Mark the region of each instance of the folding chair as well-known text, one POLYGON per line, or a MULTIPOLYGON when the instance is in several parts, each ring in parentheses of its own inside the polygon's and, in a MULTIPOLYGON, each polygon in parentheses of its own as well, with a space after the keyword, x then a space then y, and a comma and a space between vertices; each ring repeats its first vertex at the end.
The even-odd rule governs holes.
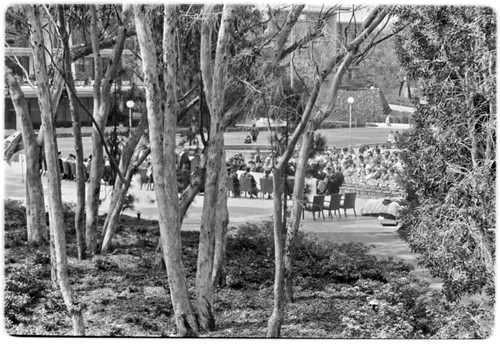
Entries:
POLYGON ((303 215, 303 220, 305 211, 312 212, 314 222, 315 220, 315 214, 317 211, 319 216, 320 211, 323 217, 323 220, 325 220, 324 213, 324 207, 325 195, 317 195, 313 196, 313 202, 311 203, 307 202, 306 206, 302 209, 304 210, 303 215))
POLYGON ((353 209, 355 216, 357 216, 355 210, 356 193, 346 193, 344 196, 344 200, 340 202, 340 207, 344 209, 345 216, 347 216, 346 210, 349 209, 353 209))

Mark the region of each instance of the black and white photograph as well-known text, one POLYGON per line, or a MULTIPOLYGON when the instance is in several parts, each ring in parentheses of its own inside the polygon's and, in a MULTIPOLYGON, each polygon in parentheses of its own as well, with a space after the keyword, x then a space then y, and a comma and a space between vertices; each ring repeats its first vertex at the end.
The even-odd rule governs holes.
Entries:
POLYGON ((0 122, 4 148, 0 171, 3 219, 2 342, 92 337, 133 339, 190 338, 360 340, 390 339, 403 340, 495 339, 496 251, 497 9, 492 3, 428 2, 314 2, 91 2, 11 2, 3 4, 3 118, 0 122))

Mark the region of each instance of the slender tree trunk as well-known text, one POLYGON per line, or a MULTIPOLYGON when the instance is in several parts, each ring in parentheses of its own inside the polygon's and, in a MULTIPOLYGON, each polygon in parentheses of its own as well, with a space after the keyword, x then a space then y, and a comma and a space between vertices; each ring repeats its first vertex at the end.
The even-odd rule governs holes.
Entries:
POLYGON ((207 164, 204 201, 201 220, 196 279, 196 295, 199 327, 204 331, 212 331, 215 327, 215 319, 213 313, 213 288, 212 283, 214 255, 216 207, 218 198, 219 184, 219 175, 222 164, 221 160, 224 144, 223 132, 221 126, 224 102, 225 76, 227 66, 230 29, 232 24, 233 10, 232 6, 224 5, 222 12, 221 24, 218 35, 215 58, 213 65, 213 75, 211 69, 211 31, 209 22, 212 16, 213 5, 206 5, 203 9, 203 19, 201 33, 200 56, 200 67, 211 117, 209 145, 207 155, 207 164))
POLYGON ((284 273, 283 248, 284 244, 283 239, 284 228, 282 218, 282 202, 283 186, 282 173, 281 169, 275 168, 273 170, 273 195, 274 217, 274 228, 275 264, 274 297, 273 311, 268 321, 267 334, 267 338, 276 338, 280 337, 280 332, 283 318, 285 298, 284 291, 284 273))
POLYGON ((83 149, 80 118, 77 106, 76 94, 71 91, 75 89, 73 77, 71 71, 71 65, 68 33, 66 29, 66 24, 64 16, 64 9, 63 5, 58 5, 59 30, 59 34, 63 43, 64 49, 64 65, 63 70, 67 84, 66 88, 69 96, 69 104, 72 123, 74 142, 74 147, 76 158, 76 171, 77 199, 75 213, 75 224, 77 243, 78 260, 85 260, 85 240, 84 236, 85 230, 85 180, 86 182, 85 167, 83 161, 83 149))
POLYGON ((23 93, 15 77, 13 76, 11 71, 7 68, 5 78, 14 107, 18 121, 21 125, 21 129, 26 158, 26 172, 25 176, 26 188, 26 205, 27 227, 27 240, 29 244, 39 245, 46 244, 49 240, 46 226, 45 207, 42 179, 41 179, 39 159, 41 151, 39 146, 36 141, 36 135, 34 132, 27 103, 23 93))
MULTIPOLYGON (((80 119, 76 104, 75 95, 73 94, 69 98, 70 109, 73 125, 74 144, 76 156, 76 173, 77 199, 75 213, 75 224, 77 243, 78 260, 82 260, 85 259, 85 188, 86 176, 85 167, 83 161, 83 150, 80 119)), ((70 82, 73 83, 72 77, 70 82)), ((75 87, 73 85, 69 87, 75 87)))
POLYGON ((296 240, 300 224, 300 220, 303 211, 302 204, 298 202, 304 198, 304 183, 307 161, 307 154, 313 142, 314 132, 310 131, 306 131, 303 137, 301 149, 297 163, 297 168, 295 175, 293 195, 292 199, 294 200, 292 208, 291 222, 287 232, 286 238, 284 255, 285 277, 285 293, 287 302, 293 302, 293 261, 296 248, 296 240))
MULTIPOLYGON (((219 182, 218 199, 216 207, 215 236, 214 262, 213 266, 212 285, 218 287, 224 287, 226 284, 226 252, 227 232, 229 220, 229 214, 227 204, 227 171, 224 165, 220 167, 219 182)), ((223 165, 226 160, 225 150, 223 148, 221 158, 223 165)))
MULTIPOLYGON (((310 125, 311 133, 317 130, 326 117, 334 110, 338 92, 343 77, 352 63, 361 44, 380 24, 388 14, 388 10, 383 8, 378 7, 373 10, 364 23, 362 32, 346 46, 347 51, 342 54, 333 57, 327 62, 322 74, 316 79, 314 88, 302 117, 309 116, 315 104, 322 82, 333 70, 336 65, 340 63, 334 75, 328 91, 327 107, 324 111, 320 111, 315 114, 310 125)), ((305 170, 307 163, 307 151, 313 143, 304 139, 303 144, 303 148, 300 152, 297 167, 294 188, 294 201, 292 213, 292 223, 287 232, 285 248, 285 255, 286 297, 289 302, 293 302, 293 256, 295 252, 296 237, 300 223, 300 202, 302 198, 301 194, 304 187, 305 170)))
POLYGON ((54 129, 52 105, 49 91, 47 75, 42 27, 40 20, 40 13, 37 5, 26 5, 25 9, 31 28, 31 42, 33 50, 37 84, 37 92, 40 106, 42 121, 45 122, 44 141, 48 174, 48 191, 50 228, 54 239, 57 267, 57 273, 58 281, 62 296, 68 310, 72 319, 73 327, 73 334, 79 336, 85 335, 85 330, 83 320, 82 311, 79 303, 74 299, 72 290, 69 281, 66 250, 66 244, 65 229, 63 215, 63 206, 61 196, 61 187, 56 136, 54 129))
POLYGON ((149 130, 155 187, 159 216, 160 233, 164 257, 166 263, 168 279, 176 324, 180 336, 196 336, 198 332, 198 326, 189 299, 186 280, 182 262, 180 223, 178 204, 175 145, 176 111, 175 93, 177 65, 175 37, 176 18, 174 7, 169 5, 165 7, 164 25, 164 35, 165 63, 167 70, 165 79, 168 83, 167 85, 165 113, 161 111, 162 95, 159 79, 155 45, 152 40, 151 25, 151 18, 146 17, 144 6, 134 5, 135 22, 142 61, 142 65, 146 87, 146 100, 149 126, 149 130))
MULTIPOLYGON (((104 160, 103 147, 104 143, 101 138, 99 131, 104 132, 110 107, 110 93, 112 81, 116 76, 118 63, 123 51, 128 28, 129 16, 128 6, 124 6, 122 13, 122 20, 116 40, 116 44, 113 52, 113 56, 106 71, 106 75, 102 83, 102 88, 99 95, 99 88, 101 85, 101 70, 99 62, 95 64, 96 72, 96 78, 94 82, 94 115, 97 125, 93 124, 92 137, 92 162, 90 172, 90 176, 87 191, 86 233, 86 243, 89 255, 94 255, 97 251, 97 234, 99 203, 102 176, 104 171, 104 160)), ((91 35, 94 52, 95 61, 99 61, 100 57, 98 53, 97 32, 97 25, 95 19, 95 5, 91 5, 92 23, 92 33, 91 35)))
POLYGON ((120 160, 120 168, 125 174, 126 183, 123 183, 120 178, 116 179, 111 198, 109 210, 103 228, 104 236, 101 251, 101 253, 107 253, 111 248, 112 244, 112 240, 118 219, 124 204, 125 199, 129 189, 135 167, 141 163, 148 156, 143 154, 135 163, 132 163, 132 158, 136 153, 136 148, 147 126, 147 119, 143 118, 124 148, 120 160))

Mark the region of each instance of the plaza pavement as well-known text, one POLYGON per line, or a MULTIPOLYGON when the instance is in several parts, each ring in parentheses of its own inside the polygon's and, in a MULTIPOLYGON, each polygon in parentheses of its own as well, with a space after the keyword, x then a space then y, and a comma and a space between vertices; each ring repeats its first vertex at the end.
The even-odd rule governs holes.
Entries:
MULTIPOLYGON (((348 210, 347 216, 329 218, 313 221, 311 213, 306 213, 301 225, 301 230, 335 242, 363 242, 371 247, 370 253, 380 258, 395 257, 416 266, 416 255, 411 252, 407 244, 398 236, 396 227, 386 227, 382 226, 379 219, 369 216, 361 216, 361 211, 366 199, 356 199, 356 212, 359 216, 354 216, 352 210, 348 210)), ((234 227, 249 222, 269 219, 273 212, 272 200, 259 198, 239 198, 229 197, 228 204, 230 219, 229 227, 234 227)), ((125 210, 123 214, 136 217, 139 210, 143 219, 157 219, 158 209, 155 201, 155 192, 151 190, 146 190, 146 185, 141 189, 138 181, 139 177, 135 175, 129 193, 134 195, 137 199, 134 205, 134 210, 125 210)), ((0 187, 0 192, 5 198, 20 199, 25 200, 25 187, 20 162, 13 162, 9 165, 3 162, 4 166, 1 172, 5 182, 0 187)), ((357 145, 364 143, 372 144, 383 141, 390 130, 402 130, 407 129, 408 125, 394 125, 390 127, 383 124, 371 131, 365 128, 355 128, 357 137, 360 141, 357 145)), ((182 230, 199 230, 203 200, 203 194, 197 196, 189 208, 183 223, 182 230)), ((250 145, 238 148, 247 133, 243 132, 225 133, 226 143, 235 147, 227 151, 227 156, 242 151, 247 158, 254 148, 250 145)), ((62 180, 62 199, 66 202, 76 202, 76 183, 72 181, 62 180)), ((111 187, 103 184, 101 191, 101 197, 103 201, 100 207, 100 213, 104 214, 108 212, 111 187)), ((59 148, 64 158, 73 151, 72 138, 58 139, 59 148)), ((343 147, 337 142, 339 130, 324 130, 322 135, 327 137, 330 146, 343 147)), ((431 278, 425 270, 417 269, 416 274, 431 281, 433 286, 439 287, 439 281, 431 278)), ((84 156, 88 156, 91 138, 84 136, 84 156)), ((265 133, 259 136, 262 145, 265 138, 265 133)), ((43 178, 45 192, 47 187, 47 179, 43 178)))

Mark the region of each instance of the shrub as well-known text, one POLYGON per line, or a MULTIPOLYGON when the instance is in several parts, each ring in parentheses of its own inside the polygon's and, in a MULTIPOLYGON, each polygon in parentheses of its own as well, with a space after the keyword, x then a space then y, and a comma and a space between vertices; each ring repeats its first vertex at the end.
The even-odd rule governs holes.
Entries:
POLYGON ((388 283, 383 283, 366 280, 360 280, 352 287, 342 289, 340 293, 342 297, 356 297, 359 301, 355 309, 348 312, 342 319, 342 323, 345 328, 342 334, 342 338, 391 338, 406 339, 437 338, 444 339, 473 338, 485 338, 490 335, 493 323, 493 311, 473 304, 469 305, 447 302, 440 291, 430 289, 427 283, 410 276, 406 277, 391 278, 388 283))
MULTIPOLYGON (((404 274, 412 269, 411 265, 401 262, 397 262, 390 258, 386 260, 380 260, 368 254, 369 247, 361 243, 334 243, 316 236, 299 232, 297 239, 294 272, 298 284, 314 288, 322 289, 325 283, 332 282, 354 283, 361 278, 376 280, 386 282, 389 276, 404 274)), ((261 223, 248 223, 239 227, 228 234, 227 248, 228 266, 229 283, 233 288, 252 287, 263 285, 268 286, 273 283, 274 271, 274 258, 273 225, 272 221, 265 221, 261 223)))
POLYGON ((298 239, 297 250, 296 268, 297 274, 319 279, 325 279, 330 282, 335 282, 352 283, 362 278, 367 278, 380 281, 385 282, 391 274, 398 274, 405 273, 412 270, 412 266, 401 261, 396 262, 391 258, 384 260, 379 260, 373 256, 368 254, 370 248, 362 243, 333 243, 313 235, 300 235, 298 239))
POLYGON ((5 270, 5 287, 4 302, 5 316, 8 321, 14 324, 18 324, 29 320, 32 313, 32 306, 36 303, 37 299, 41 298, 46 289, 43 283, 41 282, 43 274, 43 267, 39 265, 33 265, 25 263, 21 265, 8 266, 5 270))
POLYGON ((226 253, 227 252, 227 261, 232 263, 228 264, 227 279, 229 286, 236 289, 256 287, 263 284, 268 286, 272 284, 274 273, 274 263, 273 224, 270 220, 259 223, 247 223, 228 233, 226 253))

